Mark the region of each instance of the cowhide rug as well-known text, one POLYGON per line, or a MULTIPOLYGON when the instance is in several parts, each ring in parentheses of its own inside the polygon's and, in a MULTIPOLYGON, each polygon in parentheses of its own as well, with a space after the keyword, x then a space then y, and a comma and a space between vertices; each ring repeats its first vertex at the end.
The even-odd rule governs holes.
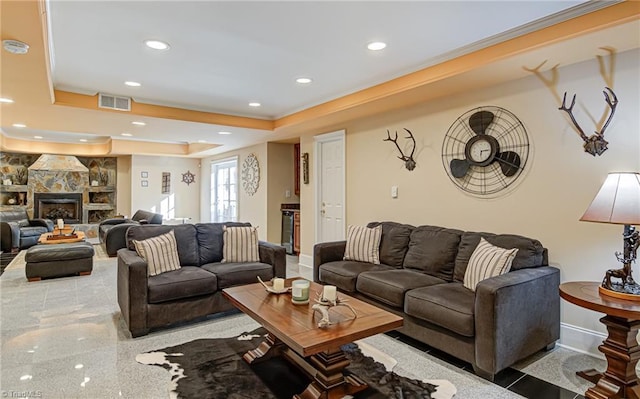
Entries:
MULTIPOLYGON (((179 345, 137 355, 135 360, 143 364, 160 366, 168 370, 171 376, 169 391, 169 398, 222 398, 227 399, 256 398, 290 399, 294 394, 301 393, 309 383, 308 378, 298 369, 282 358, 274 358, 250 366, 242 359, 242 355, 259 344, 264 338, 265 330, 260 328, 255 331, 231 338, 211 339, 199 339, 179 345)), ((369 388, 357 394, 356 398, 376 399, 389 398, 408 399, 451 398, 456 389, 446 381, 436 381, 445 384, 445 392, 436 385, 427 382, 402 377, 387 369, 395 366, 395 361, 387 357, 386 366, 365 355, 356 343, 342 347, 351 363, 347 370, 357 375, 368 383, 369 388)), ((364 351, 372 350, 370 346, 363 344, 364 351)))

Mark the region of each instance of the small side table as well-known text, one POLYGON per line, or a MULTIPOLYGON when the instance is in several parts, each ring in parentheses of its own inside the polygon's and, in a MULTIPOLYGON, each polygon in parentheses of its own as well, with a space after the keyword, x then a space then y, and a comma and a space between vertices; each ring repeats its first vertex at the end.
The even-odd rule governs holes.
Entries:
POLYGON ((623 398, 640 398, 640 384, 635 369, 640 357, 640 347, 636 338, 640 325, 640 303, 607 296, 601 296, 598 289, 600 282, 568 282, 560 285, 559 289, 561 297, 567 301, 581 307, 607 314, 599 320, 607 326, 608 336, 598 348, 605 355, 607 362, 607 369, 603 374, 593 370, 578 371, 577 375, 595 384, 595 386, 588 389, 585 394, 585 398, 594 399, 623 398))

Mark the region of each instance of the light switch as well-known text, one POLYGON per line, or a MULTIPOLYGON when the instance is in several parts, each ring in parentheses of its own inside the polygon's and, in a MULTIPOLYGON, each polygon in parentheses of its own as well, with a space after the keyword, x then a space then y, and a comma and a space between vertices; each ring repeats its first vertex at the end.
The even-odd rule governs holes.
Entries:
POLYGON ((286 191, 285 189, 285 196, 286 198, 290 198, 291 196, 291 191, 287 189, 286 191))
POLYGON ((398 186, 392 186, 391 189, 391 197, 393 198, 397 198, 398 196, 398 186))

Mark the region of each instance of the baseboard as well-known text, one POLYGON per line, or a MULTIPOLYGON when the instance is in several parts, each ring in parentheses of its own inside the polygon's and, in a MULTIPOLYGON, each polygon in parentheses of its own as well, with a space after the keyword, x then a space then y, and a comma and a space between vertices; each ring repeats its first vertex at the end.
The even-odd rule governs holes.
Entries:
POLYGON ((301 254, 300 253, 298 262, 300 268, 304 268, 308 269, 308 271, 312 276, 313 268, 313 257, 309 255, 301 254))
POLYGON ((599 358, 604 359, 604 355, 598 350, 598 346, 606 339, 606 334, 565 323, 561 323, 561 329, 559 345, 577 352, 584 353, 599 358))

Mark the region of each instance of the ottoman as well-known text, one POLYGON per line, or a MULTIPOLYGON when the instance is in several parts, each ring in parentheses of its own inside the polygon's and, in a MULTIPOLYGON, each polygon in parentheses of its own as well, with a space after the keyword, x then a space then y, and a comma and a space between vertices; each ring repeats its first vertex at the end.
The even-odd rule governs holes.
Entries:
POLYGON ((55 277, 78 274, 81 275, 90 275, 92 270, 94 250, 92 244, 83 241, 83 242, 61 244, 39 244, 28 249, 25 256, 26 264, 25 270, 26 276, 29 281, 38 281, 42 278, 55 277))

